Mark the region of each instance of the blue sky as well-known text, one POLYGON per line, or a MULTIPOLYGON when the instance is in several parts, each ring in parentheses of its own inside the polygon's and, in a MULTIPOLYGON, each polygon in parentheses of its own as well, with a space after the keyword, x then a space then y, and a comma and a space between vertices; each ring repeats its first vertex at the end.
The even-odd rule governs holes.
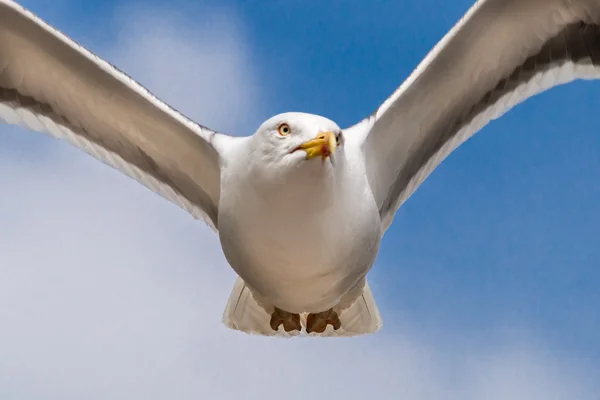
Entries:
MULTIPOLYGON (((526 102, 492 123, 453 153, 400 209, 384 240, 376 266, 369 277, 385 321, 384 333, 359 341, 367 347, 377 341, 410 336, 432 351, 461 353, 504 344, 527 343, 565 366, 575 364, 593 379, 600 375, 600 346, 596 337, 600 327, 600 248, 599 244, 600 205, 600 82, 578 82, 551 90, 526 102)), ((434 44, 450 29, 471 5, 471 1, 404 1, 367 0, 310 2, 270 0, 258 1, 182 1, 133 3, 65 0, 51 3, 32 0, 22 3, 82 44, 111 61, 185 113, 213 128, 244 135, 252 133, 264 119, 283 111, 303 111, 324 115, 347 127, 372 112, 412 71, 434 44), (232 120, 214 116, 227 107, 232 92, 219 97, 213 114, 198 110, 197 91, 185 92, 186 100, 178 100, 178 91, 149 77, 139 59, 128 59, 119 44, 126 43, 130 22, 139 18, 138 10, 184 23, 169 26, 175 36, 191 46, 218 43, 224 38, 221 27, 234 34, 244 56, 235 59, 251 71, 235 77, 252 76, 245 88, 250 107, 232 120), (195 23, 203 26, 201 31, 194 30, 195 23)), ((110 173, 94 172, 103 169, 39 135, 24 137, 19 129, 0 130, 0 156, 34 167, 39 156, 45 163, 36 168, 50 169, 50 179, 59 180, 59 172, 52 176, 51 165, 62 166, 64 161, 46 160, 44 153, 66 152, 92 172, 103 174, 101 180, 121 189, 135 200, 152 202, 149 207, 176 221, 170 228, 173 235, 201 230, 161 200, 147 200, 154 195, 110 173)), ((456 354, 436 361, 449 366, 469 361, 456 354)), ((219 309, 208 322, 220 336, 219 309)), ((83 204, 77 215, 95 212, 93 202, 83 204)), ((184 268, 195 268, 194 259, 181 258, 184 268)), ((230 289, 222 290, 217 298, 224 303, 230 289)), ((199 246, 183 241, 170 250, 176 252, 180 246, 199 246)), ((231 78, 216 72, 212 76, 218 81, 231 78)), ((146 247, 156 245, 152 238, 143 238, 146 247)), ((86 238, 102 244, 102 239, 91 234, 86 238)), ((195 77, 194 64, 190 64, 188 73, 195 77)), ((442 379, 441 388, 450 384, 442 379)))

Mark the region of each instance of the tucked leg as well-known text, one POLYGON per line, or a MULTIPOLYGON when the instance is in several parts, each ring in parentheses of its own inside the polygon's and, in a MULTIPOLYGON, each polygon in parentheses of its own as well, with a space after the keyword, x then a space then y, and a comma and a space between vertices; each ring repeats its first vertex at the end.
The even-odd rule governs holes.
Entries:
POLYGON ((295 330, 300 331, 301 329, 300 316, 301 315, 287 312, 276 307, 271 316, 270 323, 271 328, 275 331, 279 330, 279 326, 283 324, 284 329, 287 333, 295 330))
POLYGON ((306 325, 306 329, 307 333, 317 332, 318 333, 323 333, 326 329, 329 324, 333 326, 334 330, 338 330, 341 326, 341 323, 337 313, 332 309, 323 312, 317 313, 311 313, 307 316, 306 325))

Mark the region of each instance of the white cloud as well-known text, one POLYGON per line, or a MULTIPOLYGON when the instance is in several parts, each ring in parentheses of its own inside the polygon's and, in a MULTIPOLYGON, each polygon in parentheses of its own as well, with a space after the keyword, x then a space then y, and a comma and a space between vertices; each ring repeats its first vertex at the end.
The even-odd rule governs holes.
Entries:
MULTIPOLYGON (((255 78, 254 67, 240 28, 242 24, 231 9, 226 12, 202 12, 202 21, 187 19, 166 4, 161 8, 151 8, 129 5, 121 6, 117 19, 124 30, 112 54, 117 65, 143 84, 149 82, 156 94, 191 118, 220 131, 248 134, 252 134, 256 126, 247 126, 248 121, 256 118, 261 103, 260 92, 255 78), (199 22, 204 26, 196 27, 199 22)), ((263 122, 256 120, 255 125, 263 122)))
MULTIPOLYGON (((309 397, 327 398, 454 399, 467 400, 596 399, 600 392, 580 362, 552 354, 532 340, 521 342, 510 339, 470 346, 426 340, 388 313, 382 334, 347 340, 281 340, 248 336, 225 329, 219 321, 235 277, 224 260, 216 235, 182 211, 127 178, 62 143, 21 130, 2 129, 12 135, 0 137, 0 181, 4 189, 0 201, 0 399, 186 399, 275 398, 303 399, 309 397), (39 149, 32 154, 24 149, 33 141, 39 149)), ((202 18, 210 27, 195 27, 187 20, 160 10, 136 10, 136 22, 129 26, 119 19, 122 31, 118 44, 102 53, 157 94, 192 117, 213 127, 231 130, 243 128, 257 113, 258 83, 238 25, 219 13, 202 18), (223 111, 231 106, 237 110, 232 117, 223 111)))

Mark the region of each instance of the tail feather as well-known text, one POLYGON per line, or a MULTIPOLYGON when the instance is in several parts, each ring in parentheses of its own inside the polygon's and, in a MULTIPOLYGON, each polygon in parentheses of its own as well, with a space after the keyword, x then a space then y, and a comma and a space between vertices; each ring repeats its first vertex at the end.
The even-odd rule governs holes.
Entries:
POLYGON ((227 304, 223 317, 223 323, 228 327, 232 329, 243 331, 247 333, 255 333, 265 335, 274 334, 269 325, 269 313, 255 301, 252 294, 242 279, 238 277, 235 284, 227 304))
POLYGON ((223 315, 223 322, 228 328, 241 331, 250 334, 254 334, 266 336, 272 336, 289 337, 298 335, 301 332, 285 332, 281 326, 278 331, 274 331, 270 325, 270 320, 274 307, 261 299, 251 291, 242 279, 238 277, 234 286, 223 315))
POLYGON ((334 330, 330 325, 323 334, 318 334, 312 333, 311 336, 331 336, 348 337, 369 334, 379 331, 382 327, 382 319, 366 278, 360 294, 346 307, 341 304, 333 308, 338 314, 341 324, 340 329, 334 330))
MULTIPOLYGON (((249 289, 242 279, 238 278, 234 286, 223 315, 223 323, 229 328, 247 333, 268 336, 289 337, 296 336, 347 337, 374 333, 381 329, 382 325, 381 316, 366 279, 362 288, 358 288, 358 295, 352 294, 352 298, 342 302, 334 308, 338 315, 342 326, 336 331, 330 325, 323 333, 285 332, 281 325, 278 331, 273 331, 270 325, 270 320, 274 307, 259 297, 249 289)), ((301 320, 304 328, 307 314, 303 314, 301 320)))

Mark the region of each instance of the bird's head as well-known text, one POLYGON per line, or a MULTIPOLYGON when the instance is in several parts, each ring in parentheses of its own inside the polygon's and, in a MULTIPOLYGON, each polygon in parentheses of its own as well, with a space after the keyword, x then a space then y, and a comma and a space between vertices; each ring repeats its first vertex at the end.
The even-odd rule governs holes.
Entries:
POLYGON ((342 182, 346 164, 345 143, 342 131, 337 124, 328 119, 315 115, 300 113, 284 113, 273 117, 263 123, 251 138, 246 151, 247 156, 240 167, 246 171, 246 180, 264 199, 268 198, 273 204, 278 204, 280 210, 295 210, 299 208, 322 209, 327 208, 335 199, 336 188, 342 182))
POLYGON ((264 122, 254 135, 255 148, 264 162, 271 167, 293 170, 299 168, 303 169, 307 168, 313 171, 328 170, 335 167, 336 161, 340 159, 343 151, 344 140, 342 131, 337 124, 330 120, 320 116, 303 113, 283 113, 275 116, 264 122))

